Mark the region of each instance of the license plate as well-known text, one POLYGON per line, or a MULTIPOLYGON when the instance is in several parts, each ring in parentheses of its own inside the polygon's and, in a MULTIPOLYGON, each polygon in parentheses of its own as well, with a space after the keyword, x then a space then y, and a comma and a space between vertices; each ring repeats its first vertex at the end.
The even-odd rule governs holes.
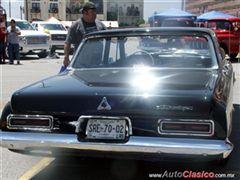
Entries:
POLYGON ((120 140, 125 139, 125 138, 126 120, 114 120, 96 119, 89 119, 87 124, 86 133, 88 139, 99 139, 116 140, 120 140))

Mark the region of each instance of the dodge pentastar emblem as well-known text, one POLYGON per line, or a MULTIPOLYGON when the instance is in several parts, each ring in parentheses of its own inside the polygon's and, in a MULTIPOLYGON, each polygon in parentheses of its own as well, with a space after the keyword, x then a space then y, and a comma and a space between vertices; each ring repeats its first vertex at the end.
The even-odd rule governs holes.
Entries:
POLYGON ((111 107, 108 102, 106 97, 103 97, 102 101, 101 102, 97 108, 97 110, 111 110, 111 107))

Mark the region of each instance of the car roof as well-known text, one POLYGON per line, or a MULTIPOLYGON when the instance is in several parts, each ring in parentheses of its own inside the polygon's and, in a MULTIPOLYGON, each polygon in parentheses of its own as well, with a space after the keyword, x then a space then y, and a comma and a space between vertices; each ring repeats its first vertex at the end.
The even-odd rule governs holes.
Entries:
POLYGON ((95 36, 112 36, 131 35, 145 35, 154 34, 156 35, 160 33, 163 34, 178 34, 183 33, 188 34, 186 33, 205 34, 214 35, 214 33, 211 29, 207 28, 191 27, 148 27, 146 28, 133 28, 115 29, 109 30, 97 31, 87 34, 86 37, 95 36))

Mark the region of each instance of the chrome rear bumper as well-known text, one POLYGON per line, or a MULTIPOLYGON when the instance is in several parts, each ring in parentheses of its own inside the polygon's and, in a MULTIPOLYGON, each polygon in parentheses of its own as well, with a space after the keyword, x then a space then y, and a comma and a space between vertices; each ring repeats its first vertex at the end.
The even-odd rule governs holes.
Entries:
POLYGON ((159 157, 164 154, 173 155, 188 155, 209 157, 212 156, 220 156, 225 159, 231 152, 233 148, 233 146, 231 142, 227 140, 216 140, 198 139, 176 138, 143 137, 130 136, 128 143, 107 143, 85 142, 79 142, 77 139, 77 135, 71 134, 61 134, 39 133, 8 132, 0 132, 0 137, 2 141, 1 146, 9 149, 16 150, 24 150, 28 151, 41 150, 62 149, 77 150, 81 150, 101 152, 115 152, 119 153, 126 152, 143 154, 141 153, 159 154, 159 157))

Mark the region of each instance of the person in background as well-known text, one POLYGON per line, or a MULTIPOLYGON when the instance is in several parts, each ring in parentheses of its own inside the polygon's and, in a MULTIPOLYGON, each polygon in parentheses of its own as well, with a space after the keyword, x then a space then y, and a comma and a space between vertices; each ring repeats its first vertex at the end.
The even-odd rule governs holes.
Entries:
POLYGON ((5 64, 5 60, 6 56, 5 52, 6 46, 6 27, 1 27, 0 30, 0 64, 5 64))
POLYGON ((10 26, 7 29, 7 38, 8 48, 9 64, 14 64, 14 58, 15 56, 17 60, 17 64, 20 64, 20 60, 19 47, 19 35, 21 34, 20 29, 17 25, 16 27, 16 23, 14 19, 13 18, 10 22, 10 26))
POLYGON ((64 46, 64 58, 63 65, 64 65, 63 69, 67 67, 69 64, 70 63, 69 56, 71 45, 72 43, 74 46, 74 51, 75 51, 81 42, 85 34, 95 31, 101 30, 105 30, 106 28, 104 24, 96 18, 97 14, 96 13, 96 7, 94 3, 90 2, 86 2, 85 5, 84 3, 81 10, 82 14, 82 18, 81 18, 74 22, 72 26, 69 28, 68 33, 64 46))

